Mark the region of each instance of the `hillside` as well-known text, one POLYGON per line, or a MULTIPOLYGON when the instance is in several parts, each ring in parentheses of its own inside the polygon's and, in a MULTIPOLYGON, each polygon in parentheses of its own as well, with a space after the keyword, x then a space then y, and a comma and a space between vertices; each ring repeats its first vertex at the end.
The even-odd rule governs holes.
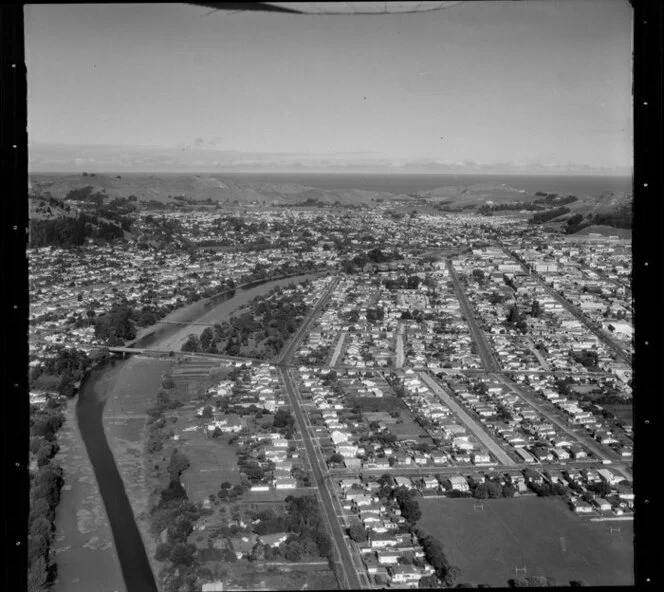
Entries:
POLYGON ((74 206, 56 198, 42 195, 31 195, 28 201, 29 209, 29 220, 51 220, 65 218, 72 218, 78 216, 78 209, 74 206))
POLYGON ((576 236, 587 236, 591 234, 598 234, 604 236, 617 236, 622 239, 631 239, 632 235, 632 231, 629 229, 616 228, 608 226, 596 225, 590 225, 573 234, 576 236))
POLYGON ((459 209, 485 205, 519 201, 528 202, 535 200, 536 196, 525 191, 516 189, 503 184, 490 184, 475 184, 467 186, 447 186, 411 194, 411 197, 422 199, 432 203, 442 204, 452 209, 459 209))
POLYGON ((31 174, 30 179, 32 191, 38 195, 48 191, 53 197, 63 198, 71 191, 89 186, 111 197, 127 197, 134 195, 141 201, 155 200, 165 203, 172 199, 185 197, 189 200, 229 203, 257 203, 299 204, 308 200, 352 205, 369 204, 376 199, 393 200, 398 198, 392 194, 361 190, 326 190, 289 183, 271 183, 247 180, 238 181, 227 175, 155 174, 31 174))

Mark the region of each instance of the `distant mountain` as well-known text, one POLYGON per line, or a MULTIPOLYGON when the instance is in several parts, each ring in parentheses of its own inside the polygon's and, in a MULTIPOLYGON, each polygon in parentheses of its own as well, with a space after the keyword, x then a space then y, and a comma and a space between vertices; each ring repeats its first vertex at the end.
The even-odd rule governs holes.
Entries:
POLYGON ((178 199, 231 203, 300 204, 308 200, 312 203, 318 202, 348 204, 370 204, 374 199, 393 200, 398 197, 392 194, 373 191, 340 189, 336 190, 315 188, 289 183, 268 183, 263 181, 237 180, 230 175, 170 174, 139 174, 135 173, 109 174, 87 172, 79 174, 30 174, 30 183, 34 194, 48 194, 62 199, 71 191, 90 186, 110 197, 127 197, 134 196, 140 201, 154 200, 164 203, 178 199))
POLYGON ((570 163, 509 162, 497 163, 480 163, 468 160, 452 161, 429 158, 414 158, 391 156, 372 152, 354 151, 339 153, 292 152, 288 153, 260 152, 249 152, 231 149, 221 149, 214 141, 206 142, 198 138, 193 142, 170 146, 80 145, 72 145, 32 142, 29 147, 29 168, 35 172, 80 172, 94 170, 100 173, 118 172, 191 173, 209 170, 211 174, 238 171, 250 172, 353 173, 436 173, 459 174, 517 174, 574 175, 631 175, 631 166, 601 167, 570 163))
POLYGON ((463 208, 494 203, 494 204, 517 201, 529 202, 537 198, 534 194, 530 194, 523 190, 515 189, 504 184, 494 183, 482 183, 465 186, 446 186, 427 191, 423 191, 411 194, 412 197, 424 199, 432 203, 443 203, 455 208, 463 208))

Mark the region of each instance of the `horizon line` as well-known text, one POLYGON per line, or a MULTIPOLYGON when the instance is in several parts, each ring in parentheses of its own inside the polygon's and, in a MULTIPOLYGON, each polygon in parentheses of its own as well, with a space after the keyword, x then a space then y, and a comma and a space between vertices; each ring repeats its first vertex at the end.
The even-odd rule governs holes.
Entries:
POLYGON ((576 170, 572 171, 562 171, 555 168, 551 170, 539 171, 489 171, 485 170, 473 171, 408 171, 388 169, 382 170, 371 169, 361 170, 318 169, 309 171, 288 169, 272 170, 258 169, 248 170, 244 169, 222 170, 191 169, 187 170, 112 170, 96 171, 92 169, 86 171, 78 170, 28 170, 28 176, 33 174, 40 175, 58 174, 69 175, 90 175, 155 174, 194 175, 206 174, 211 175, 242 174, 268 174, 315 175, 319 174, 332 175, 395 175, 488 176, 567 176, 590 177, 633 177, 633 171, 627 172, 617 172, 599 171, 585 172, 576 170))

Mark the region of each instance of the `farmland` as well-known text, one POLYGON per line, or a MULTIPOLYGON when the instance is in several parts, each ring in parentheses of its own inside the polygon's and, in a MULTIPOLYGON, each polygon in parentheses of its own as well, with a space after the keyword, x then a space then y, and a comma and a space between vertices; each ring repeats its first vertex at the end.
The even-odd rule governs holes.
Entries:
POLYGON ((483 510, 476 509, 477 500, 465 499, 424 499, 419 501, 423 516, 418 525, 429 533, 439 539, 451 564, 458 566, 461 570, 460 581, 493 586, 506 586, 509 579, 518 576, 550 576, 567 586, 571 580, 583 580, 589 585, 633 585, 633 522, 590 522, 573 515, 561 499, 532 498, 483 500, 483 510), (515 567, 521 570, 515 575, 515 567))

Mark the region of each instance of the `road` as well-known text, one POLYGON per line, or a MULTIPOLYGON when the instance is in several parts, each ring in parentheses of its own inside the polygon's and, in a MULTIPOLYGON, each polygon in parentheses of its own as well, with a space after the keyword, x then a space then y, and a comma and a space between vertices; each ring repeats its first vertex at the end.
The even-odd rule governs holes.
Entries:
POLYGON ((396 355, 395 368, 402 368, 404 363, 405 354, 404 349, 404 344, 403 323, 399 323, 399 327, 398 332, 396 336, 396 355))
POLYGON ((283 351, 281 355, 278 359, 278 363, 288 363, 297 350, 301 341, 308 331, 318 313, 327 303, 332 293, 340 281, 340 276, 332 277, 332 281, 309 314, 305 321, 296 332, 287 346, 283 351))
POLYGON ((335 346, 335 348, 329 364, 330 367, 334 367, 337 363, 338 359, 342 352, 345 341, 348 334, 347 332, 339 332, 335 346))
MULTIPOLYGON (((437 475, 459 475, 480 472, 489 472, 493 473, 508 472, 530 468, 542 471, 554 471, 558 470, 592 468, 607 468, 612 471, 620 471, 625 469, 625 463, 604 465, 596 460, 582 460, 577 461, 546 463, 519 463, 512 465, 466 465, 444 466, 398 466, 386 468, 365 468, 349 470, 340 468, 329 470, 330 479, 339 480, 346 477, 358 477, 359 475, 376 476, 387 474, 394 476, 406 476, 413 477, 437 475)), ((629 480, 633 478, 630 474, 624 474, 629 480)))
POLYGON ((464 290, 460 284, 450 259, 447 259, 446 265, 454 286, 456 294, 465 316, 473 339, 477 346, 478 353, 486 370, 493 371, 500 371, 500 366, 495 357, 491 348, 488 343, 475 318, 474 311, 468 300, 464 290))
POLYGON ((535 345, 532 340, 533 339, 528 338, 524 338, 524 341, 531 352, 536 357, 540 364, 544 369, 548 373, 552 372, 550 366, 548 363, 542 356, 540 352, 536 349, 535 345))
POLYGON ((445 404, 454 412, 473 433, 476 437, 493 455, 502 464, 506 466, 515 466, 516 462, 510 458, 508 454, 504 451, 476 421, 470 417, 466 411, 448 394, 442 386, 437 383, 435 379, 426 373, 420 371, 419 376, 432 390, 441 400, 445 404))
MULTIPOLYGON (((623 348, 608 336, 604 331, 600 329, 582 313, 579 309, 546 283, 546 281, 538 272, 532 272, 549 295, 556 299, 562 306, 596 336, 599 340, 616 353, 618 357, 631 366, 632 364, 631 356, 625 352, 623 348)), ((519 263, 526 273, 532 273, 527 265, 507 248, 498 241, 497 243, 506 254, 519 263)))
POLYGON ((342 528, 338 519, 338 510, 335 506, 335 500, 330 490, 330 485, 326 477, 327 469, 322 455, 317 454, 302 407, 302 403, 297 390, 287 370, 279 368, 303 442, 305 451, 319 495, 320 506, 331 537, 332 544, 335 551, 335 568, 341 584, 344 589, 356 589, 369 586, 365 575, 364 582, 357 573, 356 560, 349 549, 342 528))

